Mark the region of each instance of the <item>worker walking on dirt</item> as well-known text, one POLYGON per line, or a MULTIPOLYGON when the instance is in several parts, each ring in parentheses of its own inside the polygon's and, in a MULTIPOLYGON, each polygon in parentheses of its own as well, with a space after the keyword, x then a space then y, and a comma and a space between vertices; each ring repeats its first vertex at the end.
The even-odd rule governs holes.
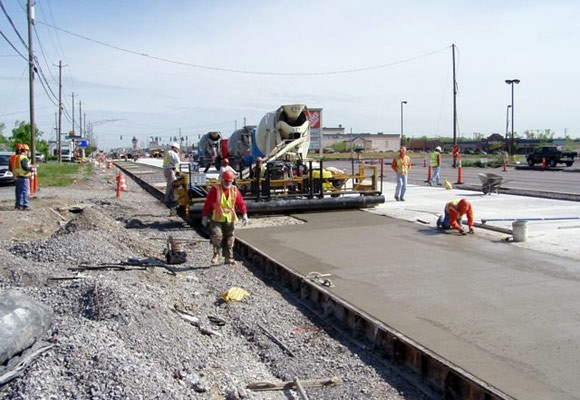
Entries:
POLYGON ((206 227, 209 223, 210 233, 210 241, 213 246, 213 255, 211 261, 213 265, 219 263, 220 250, 225 259, 225 264, 235 264, 233 253, 235 223, 238 219, 235 211, 236 207, 242 215, 243 226, 247 224, 248 220, 246 206, 242 195, 234 184, 233 186, 234 174, 230 171, 225 171, 220 184, 213 186, 210 190, 203 207, 202 214, 202 225, 206 227))
POLYGON ((430 164, 432 168, 432 177, 428 184, 432 187, 434 182, 437 186, 441 186, 440 170, 441 164, 441 154, 442 150, 440 146, 437 146, 433 152, 430 157, 430 164))
POLYGON ((173 143, 169 151, 165 154, 163 164, 164 171, 164 175, 166 180, 166 190, 164 200, 167 206, 171 207, 175 205, 175 201, 174 190, 173 184, 176 179, 176 169, 179 164, 179 144, 173 143))
POLYGON ((394 158, 391 165, 392 170, 396 173, 397 184, 394 198, 397 201, 405 201, 404 197, 406 192, 407 184, 407 175, 410 170, 411 166, 411 158, 406 155, 406 147, 401 146, 398 157, 394 158))
POLYGON ((30 210, 29 204, 30 198, 30 179, 35 170, 35 166, 31 165, 28 157, 29 147, 27 144, 22 144, 20 153, 16 158, 14 162, 14 174, 16 177, 16 206, 19 210, 26 211, 30 210))
POLYGON ((471 203, 466 199, 463 198, 450 201, 445 205, 444 216, 440 216, 437 221, 437 228, 443 230, 452 229, 456 229, 460 234, 465 235, 466 233, 462 226, 461 220, 464 215, 466 215, 470 234, 474 233, 473 227, 474 223, 473 214, 473 209, 471 203))
MULTIPOLYGON (((15 153, 9 157, 9 171, 13 173, 14 177, 15 175, 15 171, 17 167, 18 158, 19 158, 21 152, 22 144, 18 143, 15 148, 15 153)), ((15 209, 19 209, 18 192, 18 185, 15 185, 15 209)))

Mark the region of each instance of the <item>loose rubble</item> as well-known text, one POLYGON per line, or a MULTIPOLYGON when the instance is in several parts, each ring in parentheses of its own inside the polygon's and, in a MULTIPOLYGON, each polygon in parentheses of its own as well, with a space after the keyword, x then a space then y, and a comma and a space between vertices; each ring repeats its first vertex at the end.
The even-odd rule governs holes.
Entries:
MULTIPOLYGON (((426 399, 426 395, 403 379, 396 371, 370 352, 359 347, 307 309, 292 295, 263 279, 259 269, 243 260, 234 266, 210 266, 210 244, 179 217, 171 216, 167 208, 129 180, 129 190, 116 199, 114 188, 114 172, 97 169, 68 188, 41 188, 32 201, 33 212, 14 211, 12 201, 0 201, 0 290, 18 290, 53 309, 53 324, 43 339, 53 345, 33 362, 22 375, 0 389, 0 399, 296 399, 302 396, 295 390, 252 391, 246 386, 259 382, 304 381, 337 378, 341 384, 322 388, 304 387, 310 399, 426 399), (112 268, 129 260, 162 259, 169 235, 179 240, 188 257, 186 263, 163 268, 138 265, 134 268, 112 268), (250 294, 237 302, 224 302, 219 296, 232 287, 241 287, 250 294)), ((278 220, 252 220, 250 228, 300 222, 284 216, 278 220)))

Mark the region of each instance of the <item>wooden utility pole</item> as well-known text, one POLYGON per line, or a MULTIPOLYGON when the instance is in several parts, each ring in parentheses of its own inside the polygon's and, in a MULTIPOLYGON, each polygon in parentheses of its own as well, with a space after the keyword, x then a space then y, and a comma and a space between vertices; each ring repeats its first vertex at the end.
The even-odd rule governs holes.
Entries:
POLYGON ((75 95, 73 91, 72 96, 72 127, 71 134, 68 136, 74 136, 75 126, 75 113, 74 106, 75 102, 74 101, 75 95))
POLYGON ((58 125, 58 134, 57 132, 58 138, 58 163, 62 162, 61 156, 62 148, 62 113, 63 109, 62 96, 62 61, 59 61, 59 102, 58 125))
POLYGON ((29 101, 30 123, 31 156, 32 164, 35 164, 36 160, 35 141, 36 141, 35 132, 34 103, 34 58, 33 53, 32 32, 33 28, 32 27, 34 20, 34 9, 32 4, 32 0, 28 0, 27 4, 28 26, 29 70, 29 101))

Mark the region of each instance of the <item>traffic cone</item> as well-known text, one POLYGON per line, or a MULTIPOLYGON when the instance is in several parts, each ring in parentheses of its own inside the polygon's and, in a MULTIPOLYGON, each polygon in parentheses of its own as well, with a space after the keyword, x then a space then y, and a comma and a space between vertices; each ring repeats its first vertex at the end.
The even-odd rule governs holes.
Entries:
POLYGON ((458 178, 456 184, 463 184, 462 175, 462 167, 461 158, 459 158, 458 169, 458 178))
POLYGON ((542 168, 545 169, 547 168, 547 164, 545 156, 542 160, 542 168))
POLYGON ((430 183, 432 178, 432 167, 430 164, 428 170, 427 182, 430 183))
POLYGON ((29 197, 34 197, 35 193, 35 178, 36 174, 34 173, 33 172, 29 180, 29 197))
POLYGON ((507 170, 507 163, 504 159, 503 164, 503 172, 506 172, 507 170))
POLYGON ((117 181, 116 197, 119 198, 121 197, 121 191, 125 191, 129 190, 127 188, 126 181, 123 175, 119 172, 119 173, 116 179, 117 181))
POLYGON ((424 167, 428 166, 426 164, 426 157, 424 157, 424 161, 423 166, 424 167))

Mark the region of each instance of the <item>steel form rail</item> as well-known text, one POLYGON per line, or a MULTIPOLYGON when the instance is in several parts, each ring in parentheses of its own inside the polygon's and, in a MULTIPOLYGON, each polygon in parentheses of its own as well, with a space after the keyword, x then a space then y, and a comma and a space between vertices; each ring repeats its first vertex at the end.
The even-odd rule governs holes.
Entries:
MULTIPOLYGON (((346 334, 356 343, 366 350, 372 350, 381 358, 398 367, 402 376, 418 386, 425 385, 438 396, 446 400, 514 400, 514 398, 506 394, 410 338, 372 317, 362 310, 336 296, 324 286, 311 281, 308 277, 299 274, 269 256, 257 248, 236 237, 234 250, 255 268, 259 268, 268 279, 272 279, 293 292, 300 300, 302 304, 326 322, 331 323, 341 332, 346 334)), ((132 170, 138 168, 125 168, 118 163, 115 165, 133 179, 149 193, 162 201, 164 193, 132 170)))

